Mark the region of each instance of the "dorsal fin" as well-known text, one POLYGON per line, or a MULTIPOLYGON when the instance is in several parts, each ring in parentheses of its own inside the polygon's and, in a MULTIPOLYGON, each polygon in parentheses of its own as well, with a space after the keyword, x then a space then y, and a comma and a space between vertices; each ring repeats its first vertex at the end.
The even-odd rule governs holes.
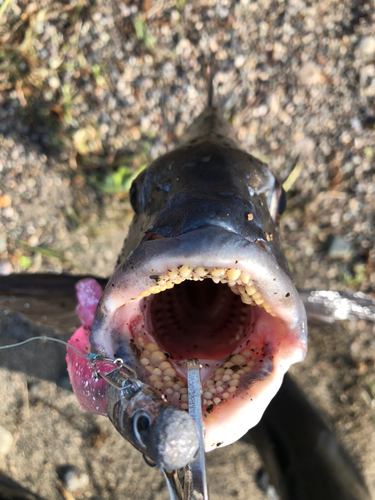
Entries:
POLYGON ((213 58, 211 63, 206 66, 205 71, 207 79, 207 93, 208 97, 207 106, 186 130, 180 138, 179 142, 181 145, 201 139, 215 139, 220 142, 227 143, 235 147, 238 147, 238 141, 235 133, 232 127, 223 116, 221 109, 213 105, 214 95, 215 61, 213 58))

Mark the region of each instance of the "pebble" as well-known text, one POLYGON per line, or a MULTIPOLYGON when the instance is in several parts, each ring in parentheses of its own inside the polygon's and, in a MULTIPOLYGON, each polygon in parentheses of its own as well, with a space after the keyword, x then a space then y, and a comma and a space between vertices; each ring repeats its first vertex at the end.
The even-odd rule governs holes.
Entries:
POLYGON ((4 252, 7 248, 7 239, 5 235, 1 234, 0 235, 0 253, 4 252))
POLYGON ((302 158, 306 158, 310 156, 314 153, 316 147, 316 143, 315 142, 312 138, 306 137, 296 143, 293 148, 293 154, 297 156, 301 156, 302 158))
POLYGON ((357 362, 364 361, 369 361, 373 363, 375 360, 375 339, 373 338, 368 341, 362 341, 361 337, 352 342, 350 346, 350 350, 352 358, 357 362))
POLYGON ((10 262, 6 261, 0 261, 0 276, 6 276, 12 273, 13 272, 13 268, 10 262))
POLYGON ((339 236, 335 236, 331 241, 328 251, 328 256, 333 259, 343 259, 351 257, 352 248, 350 243, 343 238, 339 236))
POLYGON ((304 64, 300 69, 298 76, 301 83, 305 85, 310 86, 315 85, 321 82, 322 78, 321 71, 319 67, 313 62, 309 61, 304 64))
POLYGON ((81 490, 88 486, 89 482, 89 476, 85 473, 79 474, 78 469, 74 466, 70 465, 66 465, 58 468, 57 473, 60 479, 68 491, 73 492, 79 489, 81 490))
POLYGON ((366 36, 361 39, 359 43, 359 50, 366 56, 370 56, 374 54, 375 54, 375 36, 366 36))
POLYGON ((4 427, 0 426, 0 458, 4 458, 10 451, 13 444, 13 437, 11 433, 6 429, 4 427))

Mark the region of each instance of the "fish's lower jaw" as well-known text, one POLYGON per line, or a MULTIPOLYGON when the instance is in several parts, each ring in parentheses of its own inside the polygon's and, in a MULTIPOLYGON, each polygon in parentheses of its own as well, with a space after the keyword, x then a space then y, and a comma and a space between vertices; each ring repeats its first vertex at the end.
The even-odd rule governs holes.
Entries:
MULTIPOLYGON (((230 444, 238 439, 252 427, 257 424, 267 406, 280 387, 284 375, 292 363, 303 360, 305 352, 304 344, 298 344, 280 319, 271 316, 259 307, 253 314, 245 336, 234 351, 218 359, 205 359, 198 357, 201 364, 202 402, 202 417, 206 430, 205 445, 207 451, 230 444)), ((136 355, 130 363, 135 370, 138 363, 142 381, 151 385, 164 394, 169 403, 188 411, 188 390, 186 380, 186 359, 172 359, 167 352, 163 350, 151 323, 153 296, 127 305, 118 311, 114 319, 117 326, 113 331, 121 329, 121 338, 111 335, 113 342, 107 355, 124 357, 122 342, 124 335, 128 336, 128 341, 136 355)))
POLYGON ((277 393, 281 385, 284 375, 287 370, 277 366, 265 381, 259 381, 248 390, 241 393, 235 393, 227 400, 225 405, 215 405, 211 413, 203 412, 202 419, 205 426, 205 451, 208 452, 218 448, 232 444, 242 437, 253 427, 257 425, 269 403, 277 393))

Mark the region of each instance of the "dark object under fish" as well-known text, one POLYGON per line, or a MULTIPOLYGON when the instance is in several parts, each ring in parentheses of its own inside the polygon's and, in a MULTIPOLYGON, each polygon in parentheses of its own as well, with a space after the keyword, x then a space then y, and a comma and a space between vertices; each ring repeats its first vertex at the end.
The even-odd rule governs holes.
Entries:
POLYGON ((245 439, 254 443, 263 461, 271 483, 276 490, 282 500, 367 500, 371 498, 363 479, 350 458, 339 442, 321 412, 311 404, 290 376, 286 374, 282 387, 270 404, 258 425, 249 431, 245 439))

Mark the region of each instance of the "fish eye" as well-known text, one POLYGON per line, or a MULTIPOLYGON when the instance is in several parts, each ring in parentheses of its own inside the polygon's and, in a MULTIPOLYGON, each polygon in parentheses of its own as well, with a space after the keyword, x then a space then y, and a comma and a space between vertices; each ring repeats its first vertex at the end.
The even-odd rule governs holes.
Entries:
POLYGON ((133 180, 129 193, 129 197, 131 205, 135 213, 138 215, 139 210, 138 195, 138 190, 137 183, 134 181, 133 180))
POLYGON ((278 207, 277 212, 280 217, 285 211, 287 204, 287 196, 285 191, 281 186, 281 189, 278 202, 278 207))
POLYGON ((151 421, 148 413, 144 410, 137 410, 133 417, 133 431, 136 438, 138 442, 142 447, 146 448, 146 442, 145 444, 144 439, 151 425, 151 421))

